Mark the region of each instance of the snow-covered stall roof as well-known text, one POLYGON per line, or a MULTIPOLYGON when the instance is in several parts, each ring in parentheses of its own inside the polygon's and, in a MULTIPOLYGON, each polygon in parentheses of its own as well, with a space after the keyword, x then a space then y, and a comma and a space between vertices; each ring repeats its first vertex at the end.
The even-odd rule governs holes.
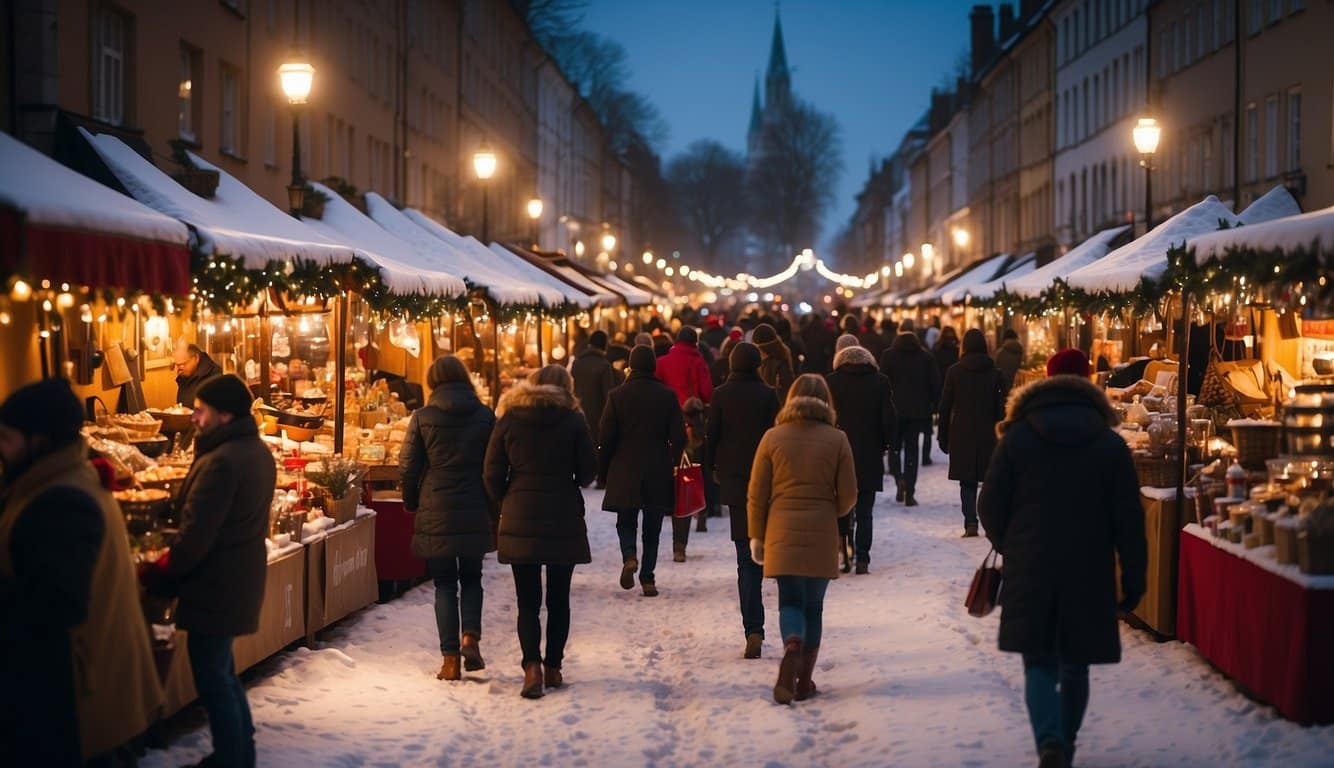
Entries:
POLYGON ((198 168, 218 171, 220 180, 214 198, 202 198, 187 190, 116 137, 106 134, 93 134, 80 127, 82 133, 110 170, 133 197, 151 208, 183 222, 191 228, 195 246, 200 252, 238 258, 250 269, 261 269, 270 262, 303 259, 325 264, 351 261, 355 255, 352 249, 325 237, 278 208, 225 172, 191 153, 189 157, 198 168))
POLYGON ((1055 280, 1064 278, 1074 271, 1094 262, 1108 254, 1110 250, 1110 243, 1130 228, 1129 224, 1101 230, 1062 256, 1012 281, 1006 281, 1006 291, 1022 296, 1035 297, 1052 285, 1055 280))
POLYGON ((531 263, 499 243, 493 242, 488 249, 498 256, 503 263, 513 266, 515 271, 537 283, 551 288, 559 292, 564 298, 565 302, 585 309, 593 306, 593 300, 589 295, 554 276, 544 269, 531 263))
POLYGON ((969 299, 989 299, 1001 288, 1007 285, 1009 281, 1025 276, 1036 269, 1037 252, 1030 252, 1006 266, 1003 272, 992 279, 974 283, 967 281, 941 294, 941 302, 948 305, 961 303, 969 299))
POLYGON ((611 306, 621 303, 620 297, 586 279, 577 270, 561 264, 554 258, 546 257, 538 253, 525 250, 517 246, 508 244, 493 244, 507 249, 517 257, 548 273, 566 285, 573 287, 588 299, 593 306, 611 306))
POLYGON ((913 307, 938 303, 945 293, 992 279, 1000 267, 1011 258, 1010 254, 1004 253, 989 257, 961 269, 953 278, 949 278, 934 286, 907 297, 906 304, 913 307))
POLYGON ((1188 243, 1194 249, 1196 262, 1201 263, 1213 256, 1225 257, 1227 249, 1232 248, 1262 251, 1283 249, 1288 251, 1315 246, 1326 252, 1334 250, 1334 206, 1327 208, 1231 229, 1218 231, 1192 238, 1188 243))
POLYGON ((654 302, 653 295, 642 289, 625 281, 616 275, 607 273, 595 274, 595 278, 605 283, 614 291, 623 296, 629 306, 636 307, 648 305, 654 302))
POLYGON ((132 288, 183 294, 190 290, 188 231, 185 225, 68 168, 4 133, 0 133, 0 207, 19 217, 11 233, 16 242, 3 248, 3 257, 11 268, 24 267, 31 277, 92 285, 132 288))
POLYGON ((1238 216, 1242 224, 1251 225, 1285 217, 1294 216, 1301 213, 1300 207, 1288 189, 1282 185, 1278 185, 1262 196, 1254 201, 1244 210, 1238 216))

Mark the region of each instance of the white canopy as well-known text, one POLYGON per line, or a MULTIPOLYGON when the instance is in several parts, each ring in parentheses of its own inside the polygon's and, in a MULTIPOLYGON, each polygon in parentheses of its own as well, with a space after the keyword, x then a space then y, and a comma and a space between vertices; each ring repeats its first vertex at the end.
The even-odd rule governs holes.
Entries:
POLYGON ((1196 263, 1202 263, 1212 256, 1224 257, 1228 248, 1245 248, 1257 250, 1294 250, 1315 245, 1325 251, 1334 250, 1334 206, 1318 210, 1231 229, 1218 231, 1192 238, 1188 243, 1194 250, 1196 263))
POLYGON ((645 306, 654 303, 653 295, 636 286, 629 283, 613 274, 607 273, 598 273, 595 278, 605 283, 613 290, 624 297, 628 306, 633 307, 645 306))
POLYGON ((1294 216, 1301 213, 1300 207, 1286 187, 1278 185, 1256 200, 1238 215, 1243 225, 1250 225, 1285 217, 1294 216))
POLYGON ((538 258, 543 258, 544 264, 559 275, 564 280, 590 295, 594 303, 599 306, 614 306, 622 303, 622 298, 618 295, 613 293, 603 286, 586 277, 582 272, 572 266, 548 260, 543 257, 538 258))
POLYGON ((513 266, 514 271, 539 284, 544 285, 559 292, 567 303, 586 309, 592 307, 595 302, 589 295, 554 276, 540 267, 532 264, 522 257, 513 253, 503 245, 493 242, 488 249, 500 258, 501 263, 513 266))
POLYGON ((1000 265, 1010 258, 1010 254, 998 254, 961 269, 956 275, 935 286, 923 290, 907 297, 906 304, 912 306, 928 305, 940 301, 943 295, 956 289, 965 287, 991 279, 1000 265))
POLYGON ((949 305, 961 303, 969 299, 989 299, 1001 288, 1014 279, 1023 277, 1036 269, 1036 252, 1030 252, 1008 265, 1004 272, 995 278, 974 283, 967 281, 942 294, 941 299, 944 304, 949 305))
POLYGON ((1019 278, 1006 282, 1007 291, 1022 296, 1035 297, 1052 285, 1055 280, 1067 277, 1070 273, 1096 261, 1106 255, 1110 250, 1110 243, 1131 227, 1128 225, 1122 225, 1100 231, 1065 254, 1019 278))

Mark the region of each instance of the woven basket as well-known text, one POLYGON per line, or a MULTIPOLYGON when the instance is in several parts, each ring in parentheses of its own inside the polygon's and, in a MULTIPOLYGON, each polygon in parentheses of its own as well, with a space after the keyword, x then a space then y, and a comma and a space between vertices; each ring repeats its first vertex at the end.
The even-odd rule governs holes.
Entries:
POLYGON ((1266 469, 1266 460, 1276 458, 1280 452, 1282 432, 1282 425, 1254 424, 1256 425, 1232 426, 1233 443, 1237 452, 1237 461, 1245 469, 1258 471, 1266 469))
POLYGON ((110 417, 111 423, 127 432, 144 436, 150 436, 158 434, 162 426, 163 421, 155 419, 151 421, 135 421, 124 418, 124 415, 118 414, 110 417))
POLYGON ((1141 486, 1163 488, 1174 487, 1176 483, 1176 474, 1177 464, 1174 460, 1139 453, 1135 453, 1133 457, 1135 469, 1141 486))

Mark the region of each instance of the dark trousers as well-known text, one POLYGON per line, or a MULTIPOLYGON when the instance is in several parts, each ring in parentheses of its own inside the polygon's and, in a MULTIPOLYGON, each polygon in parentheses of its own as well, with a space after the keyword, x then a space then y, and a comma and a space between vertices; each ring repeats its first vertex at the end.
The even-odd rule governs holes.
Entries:
POLYGON ((1038 751, 1048 744, 1057 744, 1063 747, 1068 755, 1073 754, 1076 738, 1086 710, 1089 696, 1088 665, 1064 663, 1056 656, 1023 654, 1025 676, 1025 698, 1031 725, 1038 751))
POLYGON ((428 560, 427 567, 435 586, 434 607, 442 655, 458 654, 460 646, 460 633, 476 635, 480 640, 483 597, 481 557, 447 557, 428 560))
POLYGON ((918 473, 919 460, 923 442, 929 448, 929 436, 924 442, 923 435, 929 435, 931 427, 929 419, 918 419, 908 418, 899 420, 900 452, 902 460, 901 469, 901 483, 906 494, 910 496, 914 495, 918 473))
POLYGON ((933 429, 934 425, 934 416, 927 418, 923 423, 923 439, 921 445, 921 460, 923 464, 930 462, 933 429))
MULTIPOLYGON (((643 510, 642 557, 638 558, 640 566, 639 575, 641 582, 655 583, 655 569, 664 514, 653 510, 643 510)), ((617 522, 616 526, 623 560, 636 558, 636 536, 640 511, 617 512, 617 522)))
POLYGON ((800 639, 806 649, 819 647, 822 636, 823 602, 829 579, 816 577, 794 576, 778 576, 780 630, 784 641, 794 637, 800 639))
MULTIPOLYGON (((685 551, 688 542, 692 524, 697 516, 683 517, 672 517, 672 534, 674 551, 678 550, 685 551)), ((697 514, 704 517, 708 512, 707 508, 697 514)))
POLYGON ((872 514, 877 491, 859 491, 854 509, 849 514, 839 518, 840 533, 851 537, 857 563, 869 563, 869 555, 872 544, 873 532, 872 514))
POLYGON ((965 526, 977 527, 978 523, 977 509, 978 483, 960 481, 960 490, 961 503, 965 526))
POLYGON ((748 636, 754 634, 764 635, 764 609, 762 597, 763 567, 753 562, 748 541, 734 541, 737 557, 737 581, 739 600, 744 634, 748 636))
POLYGON ((192 632, 188 636, 188 653, 196 689, 208 716, 215 759, 220 766, 250 768, 256 765, 255 732, 245 692, 235 672, 232 650, 233 637, 210 635, 192 632))
POLYGON ((543 602, 542 564, 512 564, 518 611, 517 628, 522 654, 522 664, 541 662, 547 666, 559 669, 562 665, 564 650, 570 630, 570 590, 574 565, 546 564, 546 601, 547 613, 546 654, 544 659, 541 649, 542 626, 539 613, 543 602))

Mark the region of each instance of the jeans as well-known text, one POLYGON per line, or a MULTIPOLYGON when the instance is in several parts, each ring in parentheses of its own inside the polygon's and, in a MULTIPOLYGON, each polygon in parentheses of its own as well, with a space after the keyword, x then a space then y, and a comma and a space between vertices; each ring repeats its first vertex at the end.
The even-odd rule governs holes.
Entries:
MULTIPOLYGON (((918 419, 908 418, 899 420, 899 429, 902 459, 901 478, 904 491, 907 496, 915 495, 920 453, 924 434, 928 435, 931 427, 929 419, 918 419)), ((929 436, 925 442, 929 450, 929 436)))
POLYGON ((1060 744, 1069 756, 1073 752, 1076 738, 1086 710, 1089 696, 1088 665, 1064 663, 1057 656, 1023 654, 1025 674, 1025 699, 1036 744, 1039 751, 1047 744, 1060 744))
POLYGON ((764 608, 762 598, 763 567, 753 562, 748 541, 736 541, 737 565, 737 584, 744 635, 758 634, 764 637, 764 608))
POLYGON ((219 765, 250 768, 256 765, 255 732, 245 691, 235 672, 232 650, 233 638, 228 636, 207 635, 193 632, 188 635, 188 653, 196 689, 208 716, 212 740, 213 752, 219 765))
POLYGON ((549 667, 559 669, 562 665, 564 650, 570 630, 570 590, 574 565, 546 564, 546 593, 547 623, 545 660, 541 652, 541 621, 539 615, 543 599, 542 572, 543 564, 512 564, 515 585, 518 611, 517 628, 522 654, 522 665, 540 661, 549 667))
POLYGON ((474 634, 480 639, 483 598, 481 557, 446 557, 427 560, 427 568, 434 581, 435 589, 434 606, 442 656, 458 654, 460 647, 460 632, 474 634))
POLYGON ((965 526, 977 527, 978 523, 977 509, 978 483, 960 481, 960 496, 965 526))
MULTIPOLYGON (((672 517, 672 529, 673 549, 684 551, 688 543, 691 526, 695 521, 695 516, 681 518, 677 517, 672 517)), ((701 517, 707 515, 707 508, 697 514, 701 517)))
MULTIPOLYGON (((654 510, 643 510, 643 549, 642 558, 638 558, 640 564, 639 577, 641 582, 656 583, 654 578, 660 538, 664 515, 654 510)), ((618 512, 616 526, 623 560, 636 558, 636 539, 639 511, 618 512)))
POLYGON ((877 491, 858 491, 856 504, 852 513, 843 517, 840 521, 846 520, 852 524, 852 533, 854 540, 855 561, 859 563, 869 563, 869 555, 872 544, 873 530, 872 514, 877 491))
POLYGON ((816 577, 794 576, 778 576, 780 630, 784 641, 794 637, 800 639, 806 649, 819 647, 821 641, 823 602, 829 579, 816 577))

